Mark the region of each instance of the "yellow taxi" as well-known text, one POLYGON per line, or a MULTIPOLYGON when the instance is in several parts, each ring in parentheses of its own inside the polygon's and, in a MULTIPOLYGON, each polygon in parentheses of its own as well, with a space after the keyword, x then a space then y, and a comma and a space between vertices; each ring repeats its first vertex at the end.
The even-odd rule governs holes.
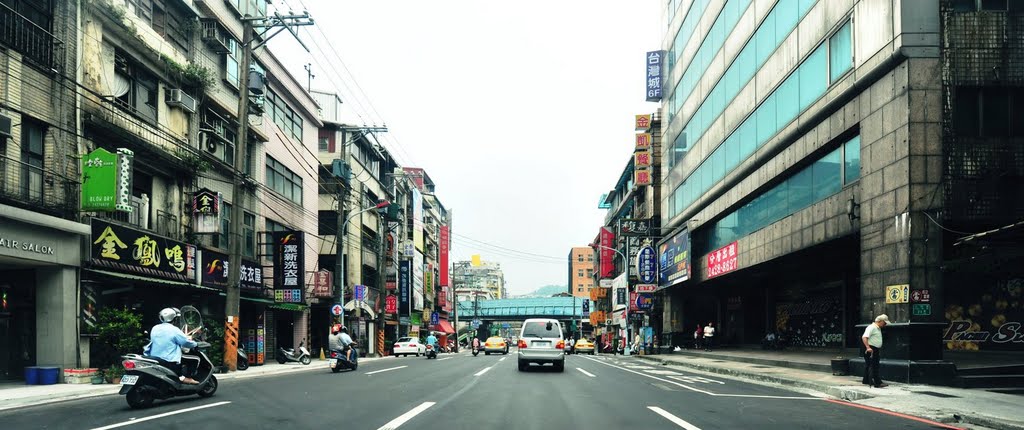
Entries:
POLYGON ((577 340, 574 347, 574 353, 587 353, 591 355, 595 355, 595 347, 594 343, 590 341, 585 338, 580 338, 582 339, 577 340))
POLYGON ((503 337, 497 336, 492 336, 487 339, 484 344, 484 351, 486 355, 490 355, 491 353, 495 353, 508 354, 509 350, 509 345, 503 337))

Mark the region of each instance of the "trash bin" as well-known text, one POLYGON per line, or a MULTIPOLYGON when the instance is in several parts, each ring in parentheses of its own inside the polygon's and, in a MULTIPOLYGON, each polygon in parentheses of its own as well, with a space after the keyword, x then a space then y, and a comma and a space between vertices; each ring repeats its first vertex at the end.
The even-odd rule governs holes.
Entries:
POLYGON ((39 385, 39 368, 35 366, 25 367, 25 379, 26 385, 39 385))
POLYGON ((57 383, 59 379, 60 369, 59 367, 38 367, 38 381, 39 385, 52 385, 57 383))
POLYGON ((849 374, 849 359, 841 358, 836 358, 831 360, 831 366, 833 375, 838 376, 845 376, 849 374))

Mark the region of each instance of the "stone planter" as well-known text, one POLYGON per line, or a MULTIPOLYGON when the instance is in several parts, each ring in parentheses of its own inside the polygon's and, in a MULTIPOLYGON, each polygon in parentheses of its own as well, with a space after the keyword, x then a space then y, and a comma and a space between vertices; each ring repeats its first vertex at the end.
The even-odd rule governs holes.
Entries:
POLYGON ((845 376, 849 374, 849 359, 848 359, 838 357, 831 360, 831 367, 833 375, 838 376, 845 376))

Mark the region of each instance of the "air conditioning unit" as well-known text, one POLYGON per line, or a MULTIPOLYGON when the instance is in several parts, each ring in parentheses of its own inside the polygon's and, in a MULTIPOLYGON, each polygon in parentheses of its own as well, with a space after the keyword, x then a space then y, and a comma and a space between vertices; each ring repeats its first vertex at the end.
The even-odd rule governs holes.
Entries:
POLYGON ((195 113, 197 107, 195 99, 180 89, 170 89, 167 94, 167 104, 173 106, 177 106, 190 113, 195 113))
POLYGON ((9 138, 12 137, 12 118, 0 114, 0 136, 9 138))
POLYGON ((202 40, 217 53, 222 54, 228 53, 231 51, 230 44, 230 40, 222 26, 216 20, 202 20, 202 40))

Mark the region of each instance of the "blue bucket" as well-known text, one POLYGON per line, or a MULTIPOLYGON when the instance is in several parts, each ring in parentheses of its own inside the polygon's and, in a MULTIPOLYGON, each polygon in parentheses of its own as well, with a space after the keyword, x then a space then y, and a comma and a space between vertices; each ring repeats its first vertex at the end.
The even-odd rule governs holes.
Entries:
POLYGON ((39 385, 52 385, 57 383, 59 378, 60 368, 58 367, 40 367, 38 372, 39 376, 39 385))
POLYGON ((30 367, 24 367, 26 385, 39 385, 39 368, 34 366, 30 367))

